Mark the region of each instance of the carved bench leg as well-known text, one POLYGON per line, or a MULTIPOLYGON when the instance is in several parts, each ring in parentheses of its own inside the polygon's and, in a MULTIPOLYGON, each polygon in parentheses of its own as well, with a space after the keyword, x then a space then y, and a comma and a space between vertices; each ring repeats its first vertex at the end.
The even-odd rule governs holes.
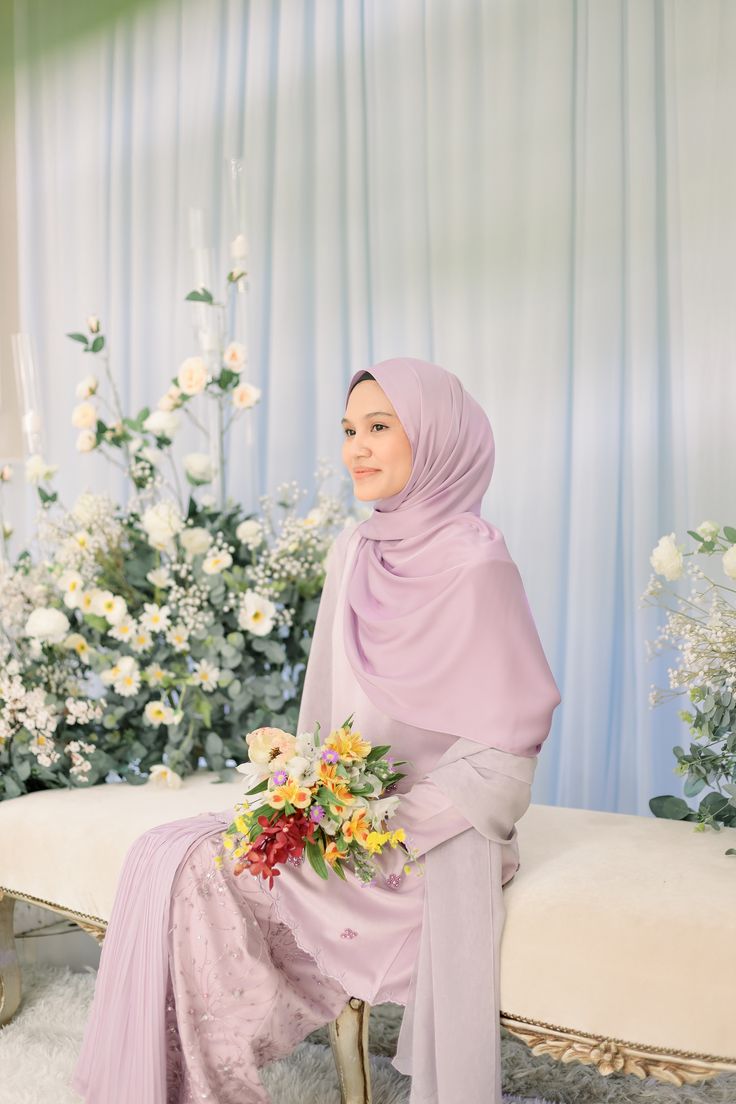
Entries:
POLYGON ((21 998, 21 974, 14 941, 14 913, 15 899, 6 895, 0 889, 0 1027, 11 1020, 19 1005, 21 998))
POLYGON ((339 1077, 341 1097, 341 1104, 372 1104, 372 1098, 369 1059, 369 1022, 371 1006, 359 998, 352 997, 338 1017, 329 1023, 329 1034, 332 1051, 339 1077))

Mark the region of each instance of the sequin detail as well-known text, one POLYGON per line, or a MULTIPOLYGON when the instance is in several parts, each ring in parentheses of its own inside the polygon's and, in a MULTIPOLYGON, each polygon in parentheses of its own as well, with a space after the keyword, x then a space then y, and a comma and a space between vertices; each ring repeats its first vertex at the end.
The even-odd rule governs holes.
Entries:
POLYGON ((385 881, 387 885, 391 888, 397 888, 401 885, 403 878, 400 874, 391 873, 386 877, 385 881))
POLYGON ((358 932, 348 927, 344 929, 340 936, 341 938, 346 939, 350 939, 355 938, 358 934, 358 932))

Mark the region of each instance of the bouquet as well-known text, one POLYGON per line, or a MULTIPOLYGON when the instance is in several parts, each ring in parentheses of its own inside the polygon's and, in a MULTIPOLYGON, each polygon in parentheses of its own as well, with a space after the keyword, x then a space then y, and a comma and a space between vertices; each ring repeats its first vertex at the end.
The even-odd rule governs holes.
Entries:
MULTIPOLYGON (((232 873, 238 875, 247 869, 253 875, 268 879, 269 889, 280 872, 276 866, 288 861, 298 866, 305 853, 317 875, 327 880, 329 868, 345 881, 344 863, 365 883, 371 883, 378 871, 369 856, 381 853, 384 845, 402 846, 413 863, 419 858, 416 850, 404 847, 405 829, 386 830, 386 822, 395 815, 400 795, 385 796, 390 788, 405 775, 394 768, 407 762, 387 756, 390 745, 373 746, 352 728, 354 713, 320 745, 319 722, 313 731, 294 736, 278 728, 258 728, 246 736, 251 761, 236 767, 253 785, 246 795, 246 802, 236 806, 236 816, 222 836, 223 846, 237 861, 232 873)), ((221 867, 225 855, 217 855, 214 862, 221 867)))

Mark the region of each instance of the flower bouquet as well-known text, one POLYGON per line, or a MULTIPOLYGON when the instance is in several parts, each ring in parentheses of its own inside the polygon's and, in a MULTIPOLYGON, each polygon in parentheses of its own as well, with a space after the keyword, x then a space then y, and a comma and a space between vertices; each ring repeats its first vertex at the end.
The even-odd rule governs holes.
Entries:
MULTIPOLYGON (((387 790, 405 775, 394 768, 405 763, 386 756, 390 745, 373 746, 352 728, 354 713, 320 745, 319 722, 313 731, 294 736, 278 728, 258 728, 246 736, 251 761, 236 767, 253 785, 246 795, 246 802, 236 806, 236 817, 223 834, 223 846, 237 861, 232 873, 239 876, 244 870, 268 880, 270 889, 280 873, 276 865, 290 861, 297 866, 305 853, 317 875, 327 880, 329 868, 345 880, 343 865, 347 863, 361 881, 370 884, 378 871, 368 855, 381 853, 386 842, 393 848, 404 843, 405 829, 385 830, 385 823, 395 815, 400 795, 386 796, 387 790)), ((411 862, 418 859, 417 851, 404 847, 411 862)), ((222 866, 224 855, 215 856, 215 864, 222 866)))

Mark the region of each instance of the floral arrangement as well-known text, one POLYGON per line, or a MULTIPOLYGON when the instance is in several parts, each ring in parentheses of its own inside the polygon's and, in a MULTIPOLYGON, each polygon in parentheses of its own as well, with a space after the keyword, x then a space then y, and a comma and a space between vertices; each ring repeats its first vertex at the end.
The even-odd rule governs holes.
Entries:
MULTIPOLYGON (((264 727, 247 734, 250 761, 237 767, 253 785, 245 796, 253 800, 236 807, 236 816, 222 836, 223 846, 237 861, 232 873, 239 876, 244 870, 268 880, 270 889, 280 872, 276 866, 289 862, 298 864, 305 852, 314 871, 327 880, 329 868, 345 880, 344 863, 365 883, 371 884, 377 871, 369 856, 381 853, 385 843, 394 848, 405 840, 405 829, 381 830, 395 814, 400 795, 385 796, 390 787, 405 776, 393 768, 406 763, 386 756, 390 745, 373 746, 352 728, 353 714, 320 745, 319 722, 314 731, 293 735, 278 728, 264 727)), ((405 848, 412 862, 418 858, 416 851, 405 848)), ((215 865, 222 866, 224 854, 215 855, 215 865)))
MULTIPOLYGON (((736 528, 707 521, 687 533, 698 544, 691 552, 677 542, 675 532, 661 537, 649 560, 655 571, 642 598, 642 605, 658 605, 668 611, 666 621, 655 642, 647 642, 650 657, 669 646, 678 652, 678 665, 668 668, 669 692, 651 686, 650 707, 675 696, 687 693, 692 708, 679 711, 679 716, 688 726, 693 740, 689 748, 676 746, 673 750, 677 760, 676 773, 684 776, 684 796, 691 799, 709 787, 695 810, 684 799, 667 794, 650 799, 650 810, 657 816, 694 822, 695 831, 724 826, 736 827, 736 609, 730 596, 736 592, 733 586, 711 579, 695 561, 685 567, 685 557, 720 556, 722 570, 729 579, 736 579, 736 528), (671 589, 676 605, 670 606, 662 599, 668 592, 660 578, 673 583, 687 574, 691 582, 689 595, 681 595, 671 589)), ((736 855, 736 848, 728 848, 726 855, 736 855)))
MULTIPOLYGON (((89 785, 108 780, 180 786, 182 777, 205 765, 226 780, 248 750, 241 733, 267 721, 288 727, 296 722, 300 692, 324 576, 324 558, 337 532, 353 519, 341 498, 323 489, 332 469, 323 464, 316 472, 318 490, 305 518, 296 510, 305 493, 293 482, 279 485, 275 497, 260 495, 258 513, 248 514, 226 494, 225 441, 237 419, 252 413, 262 394, 242 377, 248 358, 244 343, 221 340, 222 326, 205 324, 203 311, 223 318, 227 307, 201 285, 187 295, 198 313, 202 354, 186 357, 153 411, 147 406, 132 417, 123 412, 98 317, 89 316, 86 331, 68 335, 102 370, 85 374, 78 384, 71 420, 79 453, 102 456, 126 474, 131 492, 125 507, 103 494, 83 493, 67 508, 52 485, 57 468, 34 451, 24 465, 26 480, 36 486, 40 503, 34 556, 26 549, 13 559, 8 543, 13 531, 5 522, 1 490, 14 474, 9 464, 0 468, 0 740, 0 800, 45 787, 89 785), (186 454, 179 465, 172 449, 184 416, 207 437, 207 452, 186 454), (209 417, 195 414, 197 404, 211 407, 209 417), (218 495, 203 490, 214 482, 218 495)), ((233 242, 235 266, 227 275, 230 292, 237 295, 244 278, 244 242, 233 242)))

